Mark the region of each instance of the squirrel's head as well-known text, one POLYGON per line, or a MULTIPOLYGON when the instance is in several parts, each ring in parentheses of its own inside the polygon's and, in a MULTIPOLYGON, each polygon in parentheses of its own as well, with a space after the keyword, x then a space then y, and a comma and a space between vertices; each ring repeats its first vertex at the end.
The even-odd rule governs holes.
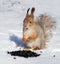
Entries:
POLYGON ((29 12, 30 8, 28 8, 26 15, 26 16, 23 22, 25 29, 28 29, 32 27, 34 23, 34 13, 35 9, 36 8, 32 7, 30 15, 29 12))

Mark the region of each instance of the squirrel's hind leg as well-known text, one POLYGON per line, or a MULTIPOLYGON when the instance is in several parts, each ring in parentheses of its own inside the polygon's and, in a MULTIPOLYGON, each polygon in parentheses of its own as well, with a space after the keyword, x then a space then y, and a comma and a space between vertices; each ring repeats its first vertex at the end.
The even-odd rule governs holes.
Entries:
POLYGON ((35 48, 32 49, 34 50, 40 50, 40 48, 39 47, 35 47, 35 48))

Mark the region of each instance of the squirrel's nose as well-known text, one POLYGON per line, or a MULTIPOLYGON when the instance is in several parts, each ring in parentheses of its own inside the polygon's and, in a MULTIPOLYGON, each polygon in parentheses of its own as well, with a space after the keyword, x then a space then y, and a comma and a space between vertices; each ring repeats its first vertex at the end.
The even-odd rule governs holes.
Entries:
POLYGON ((28 29, 27 27, 26 29, 28 29))

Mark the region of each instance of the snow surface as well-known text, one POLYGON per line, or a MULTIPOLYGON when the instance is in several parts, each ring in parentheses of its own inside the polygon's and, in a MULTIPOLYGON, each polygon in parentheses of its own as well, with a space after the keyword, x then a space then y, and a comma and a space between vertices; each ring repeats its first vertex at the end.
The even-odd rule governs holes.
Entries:
POLYGON ((60 0, 0 0, 0 64, 60 64, 60 0), (23 20, 26 14, 26 10, 30 7, 30 8, 34 7, 36 8, 35 15, 36 17, 43 13, 43 14, 46 13, 50 15, 55 18, 56 22, 56 29, 53 30, 53 37, 49 40, 51 41, 47 43, 47 48, 43 50, 42 49, 42 54, 40 51, 36 51, 34 52, 41 53, 41 56, 34 58, 28 58, 28 59, 21 57, 16 57, 16 59, 12 59, 15 57, 13 56, 11 56, 7 54, 7 51, 18 50, 19 50, 21 46, 23 50, 23 45, 21 40, 22 36, 22 30, 23 24, 23 20), (54 56, 55 54, 55 58, 54 56))

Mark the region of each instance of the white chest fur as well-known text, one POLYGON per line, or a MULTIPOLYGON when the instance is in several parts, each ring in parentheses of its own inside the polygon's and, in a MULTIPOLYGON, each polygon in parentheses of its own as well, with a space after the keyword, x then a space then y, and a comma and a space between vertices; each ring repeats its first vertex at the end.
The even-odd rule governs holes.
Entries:
POLYGON ((39 47, 40 49, 40 38, 36 38, 34 41, 28 42, 27 46, 28 44, 28 47, 34 48, 32 47, 39 47))
POLYGON ((29 29, 23 32, 25 33, 27 38, 35 31, 33 29, 29 29))

